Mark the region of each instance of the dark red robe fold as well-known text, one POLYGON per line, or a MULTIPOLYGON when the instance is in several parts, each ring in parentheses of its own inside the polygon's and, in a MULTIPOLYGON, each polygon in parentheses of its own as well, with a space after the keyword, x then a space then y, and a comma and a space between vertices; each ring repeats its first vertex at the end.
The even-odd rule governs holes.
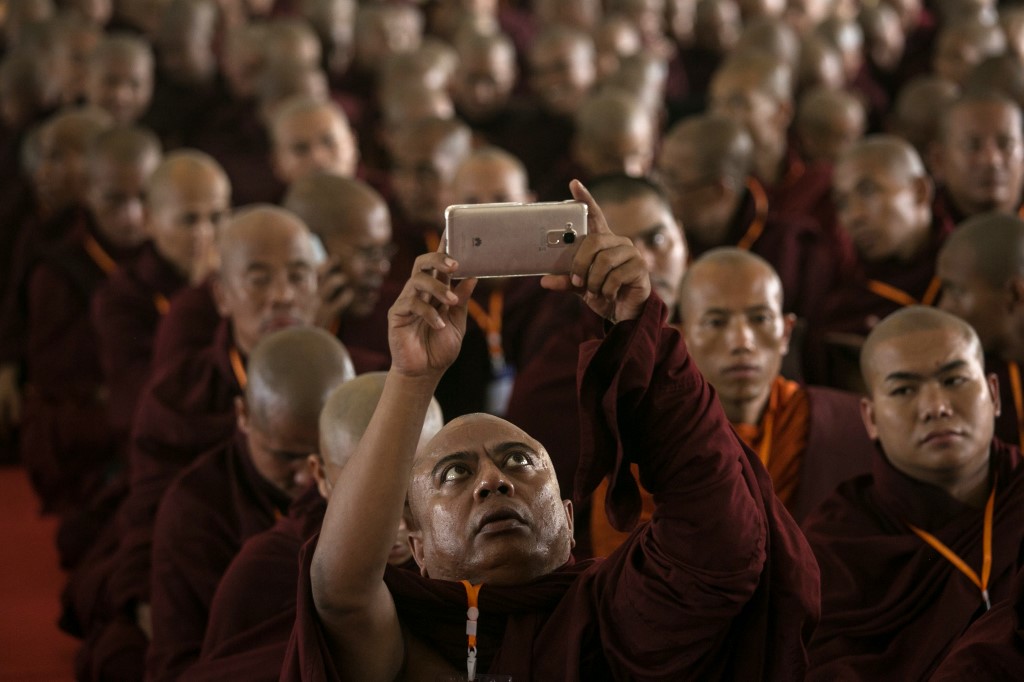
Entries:
POLYGON ((187 283, 176 269, 158 253, 152 244, 146 244, 138 255, 126 263, 98 288, 92 302, 92 320, 98 343, 99 356, 109 394, 108 408, 111 425, 126 438, 130 431, 132 419, 142 389, 149 375, 157 326, 169 307, 169 300, 187 283))
MULTIPOLYGON (((894 468, 879 450, 873 464, 873 473, 847 482, 804 524, 805 532, 818 560, 822 582, 822 618, 810 646, 811 680, 861 679, 902 681, 924 679, 933 671, 958 635, 985 611, 979 588, 907 526, 911 523, 937 537, 977 572, 982 564, 983 510, 964 505, 940 489, 908 477, 894 468)), ((993 602, 1007 598, 1024 532, 1024 474, 1019 450, 994 440, 990 457, 997 486, 993 521, 991 578, 988 589, 993 602)))
POLYGON ((171 297, 168 311, 158 324, 152 352, 151 371, 154 375, 164 367, 177 361, 179 354, 193 354, 200 351, 212 342, 221 319, 213 298, 212 284, 209 278, 198 285, 185 287, 171 297))
POLYGON ((197 355, 182 355, 178 362, 154 374, 141 396, 132 435, 130 458, 131 483, 129 495, 119 511, 117 520, 121 535, 116 568, 111 578, 111 593, 116 607, 129 607, 136 602, 149 602, 152 532, 158 506, 166 490, 176 475, 203 453, 230 439, 235 434, 236 422, 234 399, 242 394, 242 389, 232 369, 229 354, 233 344, 229 321, 223 319, 213 343, 197 355))
POLYGON ((994 605, 992 609, 973 624, 957 639, 949 653, 932 676, 929 682, 961 682, 965 680, 1024 680, 1024 569, 1020 569, 1014 578, 1009 599, 994 605))
POLYGON ((1024 447, 1024 440, 1022 432, 1024 425, 1024 373, 1021 374, 1022 390, 1021 395, 1016 395, 1010 373, 1009 363, 997 357, 986 355, 985 360, 985 372, 996 374, 998 381, 1001 410, 995 421, 995 437, 1004 442, 1019 448, 1024 447), (1020 403, 1018 407, 1018 398, 1020 403))
MULTIPOLYGON (((657 508, 651 522, 636 529, 628 542, 608 559, 570 564, 536 581, 515 587, 484 586, 480 592, 481 668, 520 680, 667 679, 799 679, 806 667, 804 644, 816 620, 817 574, 811 553, 791 518, 772 495, 768 478, 753 453, 739 443, 712 391, 687 356, 678 332, 663 325, 666 309, 654 295, 638 320, 617 324, 602 343, 590 342, 580 350, 580 405, 585 455, 577 479, 578 488, 588 493, 612 470, 621 483, 635 460, 645 486, 654 492, 657 508)), ((385 579, 407 632, 429 644, 458 670, 465 665, 465 590, 460 584, 389 571, 385 579)), ((315 613, 308 570, 316 543, 306 545, 298 599, 298 614, 282 679, 337 679, 337 667, 315 613)), ((610 500, 625 519, 631 510, 622 508, 621 487, 613 485, 610 500)))
POLYGON ((288 509, 290 498, 259 474, 252 463, 247 438, 237 432, 233 439, 198 459, 175 479, 161 501, 153 533, 151 600, 153 619, 153 636, 147 656, 147 680, 174 680, 199 657, 212 602, 218 583, 245 540, 270 528, 288 509))

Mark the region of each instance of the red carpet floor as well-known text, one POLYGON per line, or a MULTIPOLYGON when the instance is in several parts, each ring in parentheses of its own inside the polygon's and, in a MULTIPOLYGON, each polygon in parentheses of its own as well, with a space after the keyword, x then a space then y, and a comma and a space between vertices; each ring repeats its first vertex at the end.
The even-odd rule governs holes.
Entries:
POLYGON ((78 641, 59 631, 56 624, 59 612, 58 599, 65 578, 58 566, 53 540, 57 521, 52 518, 41 518, 37 512, 38 505, 22 469, 7 466, 0 468, 0 681, 65 682, 73 679, 73 659, 78 641))

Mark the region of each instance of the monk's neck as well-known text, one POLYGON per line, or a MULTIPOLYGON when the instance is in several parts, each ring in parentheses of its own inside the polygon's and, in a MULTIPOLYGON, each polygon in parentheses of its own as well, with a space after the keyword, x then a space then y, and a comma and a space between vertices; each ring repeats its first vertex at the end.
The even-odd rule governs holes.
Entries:
POLYGON ((744 400, 721 400, 722 404, 730 423, 735 424, 758 425, 768 405, 771 389, 771 383, 763 393, 754 399, 744 400))
POLYGON ((757 177, 766 185, 770 187, 775 186, 785 178, 786 170, 785 146, 777 147, 773 145, 765 145, 758 149, 755 156, 755 169, 757 177))
POLYGON ((987 457, 985 465, 972 475, 950 484, 945 487, 948 494, 962 503, 975 508, 980 508, 984 507, 991 490, 990 477, 989 478, 990 468, 987 457))

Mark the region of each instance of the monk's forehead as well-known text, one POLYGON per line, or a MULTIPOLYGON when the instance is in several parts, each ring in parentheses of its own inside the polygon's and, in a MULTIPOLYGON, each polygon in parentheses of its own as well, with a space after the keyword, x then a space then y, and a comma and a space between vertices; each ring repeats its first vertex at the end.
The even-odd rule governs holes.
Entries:
POLYGON ((743 301, 744 307, 764 304, 781 311, 781 285, 777 276, 767 265, 759 261, 742 257, 703 261, 699 260, 691 265, 682 292, 682 301, 690 314, 701 314, 708 308, 726 307, 739 296, 743 301))
POLYGON ((508 421, 487 414, 472 414, 460 417, 446 424, 417 454, 417 466, 430 466, 442 457, 458 452, 477 452, 501 443, 520 442, 527 444, 539 452, 543 449, 541 445, 524 431, 508 421))
POLYGON ((976 339, 956 325, 897 330, 881 339, 877 339, 870 345, 864 361, 867 369, 877 380, 896 373, 930 373, 950 363, 960 361, 981 366, 976 339))

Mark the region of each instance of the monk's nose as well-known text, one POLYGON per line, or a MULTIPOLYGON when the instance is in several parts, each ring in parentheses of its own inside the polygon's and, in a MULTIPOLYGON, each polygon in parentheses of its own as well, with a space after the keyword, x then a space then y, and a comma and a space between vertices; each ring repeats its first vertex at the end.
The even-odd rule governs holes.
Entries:
POLYGON ((947 395, 940 386, 933 382, 928 382, 919 388, 919 401, 921 417, 925 421, 947 418, 952 415, 952 407, 947 395))
POLYGON ((493 494, 508 496, 513 496, 515 491, 513 484, 505 479, 501 471, 497 467, 492 464, 485 464, 484 468, 481 472, 480 479, 475 491, 475 495, 478 499, 482 500, 493 494))
POLYGON ((729 349, 733 351, 746 350, 752 350, 754 346, 754 334, 749 324, 742 317, 738 316, 733 318, 728 325, 726 337, 729 349))

